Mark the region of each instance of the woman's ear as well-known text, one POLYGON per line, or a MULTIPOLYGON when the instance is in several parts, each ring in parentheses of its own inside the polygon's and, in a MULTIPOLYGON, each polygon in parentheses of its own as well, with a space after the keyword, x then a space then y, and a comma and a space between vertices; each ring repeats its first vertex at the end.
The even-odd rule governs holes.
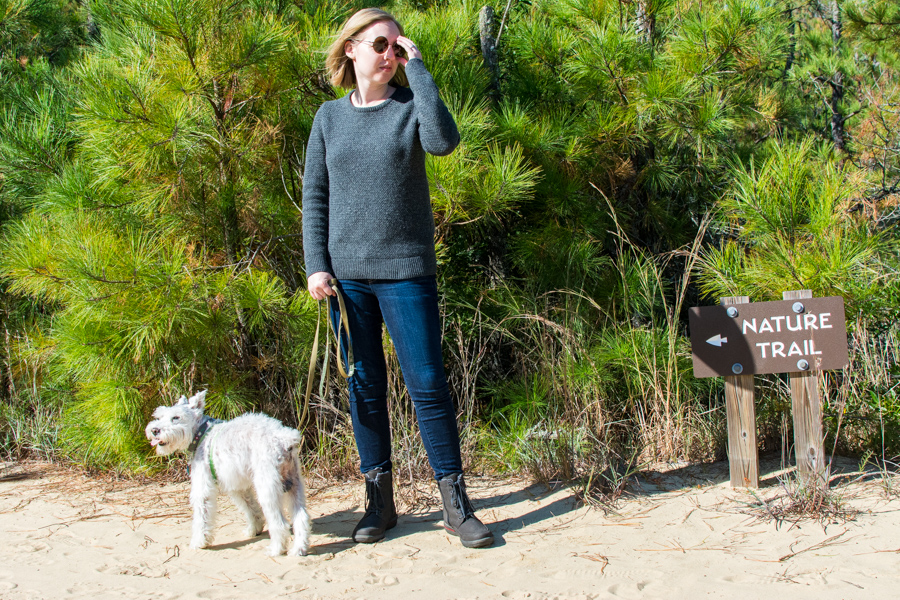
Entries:
POLYGON ((344 49, 345 55, 352 60, 356 59, 355 58, 355 46, 352 41, 349 40, 345 42, 344 49))

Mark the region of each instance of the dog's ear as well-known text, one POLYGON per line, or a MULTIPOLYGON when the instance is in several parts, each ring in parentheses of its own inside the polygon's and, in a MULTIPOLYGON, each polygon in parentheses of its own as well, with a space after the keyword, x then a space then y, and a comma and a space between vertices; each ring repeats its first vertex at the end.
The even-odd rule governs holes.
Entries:
POLYGON ((174 406, 175 406, 183 404, 187 404, 188 400, 186 396, 182 395, 176 402, 174 406))
POLYGON ((207 393, 207 390, 204 390, 192 396, 188 401, 189 408, 194 409, 203 409, 205 405, 205 397, 207 393))

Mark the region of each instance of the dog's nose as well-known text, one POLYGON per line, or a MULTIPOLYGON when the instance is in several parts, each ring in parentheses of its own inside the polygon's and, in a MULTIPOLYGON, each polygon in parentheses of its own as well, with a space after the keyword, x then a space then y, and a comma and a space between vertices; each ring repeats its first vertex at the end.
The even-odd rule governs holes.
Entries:
POLYGON ((160 430, 157 428, 152 428, 151 431, 152 435, 156 436, 158 435, 160 430))

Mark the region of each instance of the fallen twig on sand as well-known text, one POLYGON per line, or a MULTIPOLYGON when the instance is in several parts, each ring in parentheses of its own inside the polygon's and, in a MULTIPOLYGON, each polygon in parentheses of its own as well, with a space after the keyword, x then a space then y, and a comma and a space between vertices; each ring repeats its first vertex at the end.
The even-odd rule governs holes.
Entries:
POLYGON ((870 552, 860 553, 854 555, 856 556, 883 553, 900 553, 900 548, 896 548, 898 549, 888 550, 878 550, 870 552))
POLYGON ((605 556, 598 554, 593 554, 573 553, 572 556, 589 560, 596 562, 603 563, 600 571, 602 575, 609 564, 609 559, 605 556))
POLYGON ((846 534, 847 530, 823 541, 797 552, 792 552, 780 558, 778 562, 783 562, 800 554, 811 551, 820 549, 833 544, 837 540, 846 534))

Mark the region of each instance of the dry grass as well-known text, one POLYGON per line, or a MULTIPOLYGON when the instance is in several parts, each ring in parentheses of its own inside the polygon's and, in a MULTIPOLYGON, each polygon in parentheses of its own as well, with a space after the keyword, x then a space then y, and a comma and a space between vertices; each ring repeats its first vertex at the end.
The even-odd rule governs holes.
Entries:
POLYGON ((852 491, 852 484, 859 482, 865 477, 867 473, 859 473, 857 477, 847 480, 847 473, 822 480, 814 477, 807 478, 800 475, 795 470, 778 477, 778 494, 768 498, 758 491, 750 491, 757 502, 747 507, 746 512, 764 521, 773 521, 779 527, 787 522, 793 527, 804 521, 818 522, 823 525, 842 523, 855 520, 860 512, 850 505, 850 501, 857 492, 852 491), (832 485, 839 478, 845 479, 839 485, 832 485))
POLYGON ((627 460, 622 460, 615 456, 611 461, 608 456, 603 467, 596 469, 592 468, 588 476, 583 478, 575 487, 575 497, 588 506, 602 511, 606 514, 617 514, 616 510, 628 492, 628 486, 638 472, 647 467, 645 463, 639 464, 637 451, 627 460))

